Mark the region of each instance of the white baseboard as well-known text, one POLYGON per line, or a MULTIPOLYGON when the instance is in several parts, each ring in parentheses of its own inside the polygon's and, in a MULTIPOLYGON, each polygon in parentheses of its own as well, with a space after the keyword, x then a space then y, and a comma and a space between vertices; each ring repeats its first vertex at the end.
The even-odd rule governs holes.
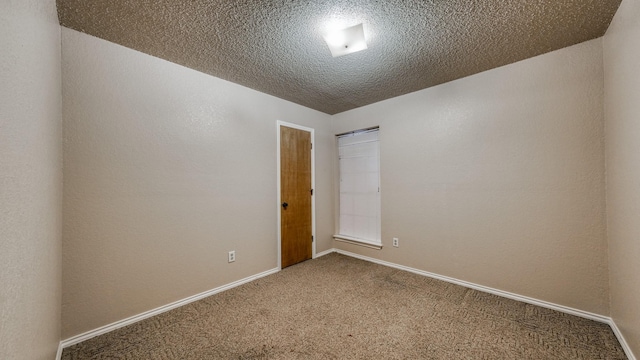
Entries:
POLYGON ((381 260, 334 248, 324 252, 330 254, 330 250, 348 256, 413 273, 444 281, 465 287, 526 303, 589 319, 607 324, 611 327, 620 344, 629 360, 636 360, 636 359, 624 337, 612 318, 605 316, 573 308, 541 300, 497 289, 492 288, 461 280, 409 267, 381 260))
MULTIPOLYGON (((393 263, 365 256, 339 249, 332 248, 316 254, 315 259, 334 252, 348 256, 428 277, 444 281, 465 287, 527 303, 608 324, 616 336, 629 360, 636 360, 626 340, 612 318, 605 316, 557 304, 488 287, 465 281, 393 263)), ((190 303, 215 294, 280 271, 277 267, 270 270, 224 285, 213 289, 128 318, 104 326, 67 339, 60 342, 55 360, 60 360, 63 349, 81 342, 117 329, 190 303)))
POLYGON ((60 342, 57 350, 56 357, 55 359, 57 360, 61 360, 62 351, 63 349, 62 342, 60 342))
POLYGON ((614 319, 610 319, 609 324, 620 343, 626 355, 629 360, 636 360, 636 358, 627 342, 622 333, 616 324, 613 320, 614 319))
POLYGON ((558 311, 605 323, 608 323, 610 318, 605 316, 544 301, 529 297, 477 284, 454 278, 433 273, 369 257, 338 249, 335 249, 338 253, 371 262, 421 275, 451 283, 480 291, 504 297, 558 311))
POLYGON ((185 298, 163 306, 130 317, 101 327, 72 337, 60 342, 58 360, 61 353, 62 349, 103 334, 165 312, 201 299, 241 285, 252 281, 275 273, 281 270, 275 268, 242 279, 198 294, 185 298))
POLYGON ((336 251, 336 249, 332 248, 327 250, 326 250, 316 254, 314 258, 318 258, 322 256, 327 255, 336 251))

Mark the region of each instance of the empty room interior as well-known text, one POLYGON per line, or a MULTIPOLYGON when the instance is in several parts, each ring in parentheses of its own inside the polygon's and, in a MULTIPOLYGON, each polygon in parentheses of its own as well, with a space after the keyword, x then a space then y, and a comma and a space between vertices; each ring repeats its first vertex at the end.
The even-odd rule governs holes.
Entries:
POLYGON ((169 1, 0 0, 0 359, 365 358, 636 359, 640 354, 640 70, 640 0, 370 1, 169 1))

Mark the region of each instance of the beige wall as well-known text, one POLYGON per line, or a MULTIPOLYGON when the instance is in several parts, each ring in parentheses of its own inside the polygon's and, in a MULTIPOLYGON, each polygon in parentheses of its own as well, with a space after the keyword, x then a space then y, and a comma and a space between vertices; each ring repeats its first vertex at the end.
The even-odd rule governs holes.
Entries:
POLYGON ((604 38, 605 112, 605 119, 607 179, 607 212, 610 272, 611 315, 637 357, 640 354, 640 72, 638 68, 640 61, 640 2, 636 0, 624 0, 604 38))
MULTIPOLYGON (((639 2, 625 0, 604 39, 604 75, 600 39, 335 116, 331 128, 329 116, 77 32, 63 29, 65 126, 64 265, 63 338, 68 337, 276 266, 275 119, 316 128, 317 252, 329 249, 334 225, 332 181, 333 134, 379 124, 382 128, 383 250, 379 251, 335 242, 338 248, 528 296, 605 315, 609 313, 607 280, 611 288, 611 314, 636 354, 640 351, 640 266, 634 255, 640 253, 638 210, 640 124, 634 116, 639 113, 640 81, 636 67, 640 52, 639 2), (609 263, 604 233, 603 97, 606 118, 609 263), (237 250, 238 260, 232 265, 225 262, 227 250, 237 250), (400 237, 400 249, 387 246, 393 236, 400 237)), ((0 359, 48 359, 54 356, 60 335, 62 187, 60 36, 54 1, 9 1, 0 3, 0 113, 0 234, 3 246, 0 255, 0 359)))
POLYGON ((60 33, 54 0, 0 1, 0 359, 54 359, 60 337, 61 266, 62 147, 60 45, 60 33))
POLYGON ((337 248, 598 314, 608 315, 608 282, 604 182, 602 41, 598 39, 431 88, 336 115, 332 120, 335 133, 379 125, 381 142, 382 232, 384 249, 376 250, 335 242, 337 248), (391 248, 391 237, 400 237, 400 248, 391 248))
POLYGON ((333 226, 331 161, 333 140, 328 115, 65 28, 62 32, 63 58, 64 148, 63 313, 63 339, 151 309, 276 267, 277 263, 276 119, 315 128, 317 226, 318 252, 330 249, 333 226), (236 249, 237 262, 227 264, 227 253, 236 249))
POLYGON ((63 339, 276 266, 275 120, 282 120, 316 128, 317 216, 318 252, 334 247, 602 315, 609 315, 609 281, 611 285, 611 314, 637 353, 640 341, 638 311, 640 269, 632 257, 639 252, 634 236, 640 232, 633 215, 640 200, 637 184, 639 126, 633 120, 639 84, 634 66, 638 53, 638 1, 625 0, 604 40, 604 72, 602 38, 331 117, 68 29, 62 29, 65 146, 63 339), (381 126, 383 250, 373 250, 333 241, 335 197, 333 190, 334 134, 375 125, 381 126), (605 237, 604 115, 607 119, 607 192, 610 255, 605 237), (237 250, 238 260, 233 265, 225 262, 227 250, 237 250), (400 248, 390 247, 390 237, 400 237, 400 248))

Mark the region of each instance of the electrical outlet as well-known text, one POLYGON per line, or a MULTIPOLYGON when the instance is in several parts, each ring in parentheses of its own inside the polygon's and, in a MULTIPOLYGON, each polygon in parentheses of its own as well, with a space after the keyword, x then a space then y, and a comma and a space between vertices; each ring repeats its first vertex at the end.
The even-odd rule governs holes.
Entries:
POLYGON ((230 263, 235 261, 236 257, 235 251, 229 251, 228 256, 228 262, 230 263))
POLYGON ((399 239, 397 238, 393 238, 393 247, 399 247, 399 239))

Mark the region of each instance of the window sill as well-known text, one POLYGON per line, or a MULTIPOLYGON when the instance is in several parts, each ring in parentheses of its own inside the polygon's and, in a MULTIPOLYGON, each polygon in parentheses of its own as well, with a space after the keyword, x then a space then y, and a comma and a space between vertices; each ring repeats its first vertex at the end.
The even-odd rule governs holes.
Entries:
POLYGON ((365 247, 379 250, 383 248, 382 244, 378 244, 373 242, 371 242, 364 240, 342 235, 333 235, 333 238, 337 241, 343 242, 356 245, 365 247))

